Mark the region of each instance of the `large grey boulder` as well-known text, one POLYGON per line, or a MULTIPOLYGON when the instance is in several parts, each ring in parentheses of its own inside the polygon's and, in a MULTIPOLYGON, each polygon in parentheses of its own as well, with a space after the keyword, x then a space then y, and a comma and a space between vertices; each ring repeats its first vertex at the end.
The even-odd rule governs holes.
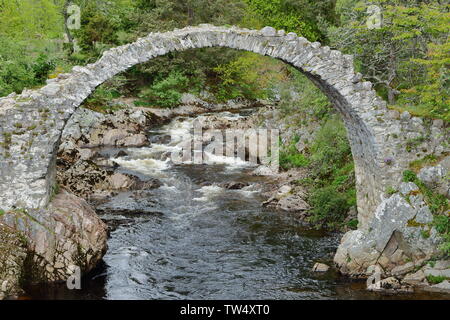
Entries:
POLYGON ((435 166, 422 168, 418 174, 418 178, 424 182, 428 187, 450 199, 450 157, 446 157, 441 163, 435 166))
POLYGON ((386 271, 401 274, 404 270, 398 267, 411 262, 421 261, 439 255, 439 246, 442 240, 437 231, 428 224, 432 221, 432 215, 421 194, 416 194, 416 187, 410 184, 404 184, 401 188, 406 195, 395 194, 388 198, 384 199, 377 209, 368 231, 357 230, 346 233, 343 238, 335 256, 335 262, 343 273, 356 275, 361 274, 370 266, 378 264, 386 271), (413 192, 408 195, 407 190, 413 192))
POLYGON ((39 210, 22 210, 8 211, 0 217, 0 237, 3 241, 0 245, 0 282, 9 281, 11 285, 3 285, 9 289, 4 295, 10 295, 19 291, 18 285, 24 280, 28 283, 42 283, 60 281, 65 281, 73 274, 74 268, 78 267, 82 273, 88 272, 94 268, 101 259, 106 251, 107 245, 107 227, 96 214, 86 201, 63 190, 54 197, 48 208, 39 210), (24 267, 25 257, 28 262, 25 274, 24 267))

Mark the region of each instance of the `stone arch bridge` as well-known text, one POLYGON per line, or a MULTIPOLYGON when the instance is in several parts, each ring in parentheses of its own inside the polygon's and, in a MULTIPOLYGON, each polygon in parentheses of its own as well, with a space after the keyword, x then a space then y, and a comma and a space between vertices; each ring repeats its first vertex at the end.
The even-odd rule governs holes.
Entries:
POLYGON ((403 129, 409 126, 411 134, 420 134, 425 130, 421 119, 387 109, 385 101, 378 97, 370 82, 363 81, 362 76, 354 71, 352 56, 331 49, 317 42, 311 43, 302 37, 266 26, 261 30, 251 30, 234 27, 218 27, 210 25, 201 25, 162 33, 153 33, 132 43, 106 51, 98 61, 83 67, 74 67, 71 73, 61 74, 55 79, 49 80, 46 86, 36 90, 26 90, 20 95, 12 94, 0 100, 0 210, 47 208, 51 200, 52 189, 55 183, 56 156, 62 132, 69 118, 98 85, 133 66, 172 52, 198 48, 221 47, 248 51, 278 59, 293 66, 303 73, 327 95, 344 120, 355 163, 359 220, 361 230, 367 229, 377 207, 383 200, 386 188, 399 185, 403 171, 414 157, 422 157, 433 150, 423 150, 412 156, 404 147, 403 135, 410 134, 403 129))

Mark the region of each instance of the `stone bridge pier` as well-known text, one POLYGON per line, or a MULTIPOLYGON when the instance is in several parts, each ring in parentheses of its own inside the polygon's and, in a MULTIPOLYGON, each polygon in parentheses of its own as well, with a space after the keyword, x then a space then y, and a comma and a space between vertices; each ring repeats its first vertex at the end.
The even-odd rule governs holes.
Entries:
POLYGON ((418 124, 409 131, 420 133, 425 130, 420 120, 415 120, 388 109, 385 101, 378 97, 370 82, 365 81, 354 70, 352 57, 315 42, 311 43, 302 37, 269 27, 258 30, 201 25, 162 33, 153 33, 132 43, 106 51, 98 61, 83 67, 74 67, 71 73, 61 74, 55 79, 49 80, 47 85, 37 90, 26 90, 20 95, 12 94, 0 100, 0 210, 42 209, 48 206, 52 198, 52 191, 55 185, 55 170, 56 157, 61 135, 67 121, 80 105, 99 85, 131 67, 167 53, 197 48, 220 47, 248 51, 278 59, 293 66, 303 73, 325 93, 341 115, 346 126, 356 168, 356 183, 360 230, 367 230, 377 207, 384 199, 386 187, 399 185, 402 173, 413 158, 402 145, 405 125, 414 120, 418 124))

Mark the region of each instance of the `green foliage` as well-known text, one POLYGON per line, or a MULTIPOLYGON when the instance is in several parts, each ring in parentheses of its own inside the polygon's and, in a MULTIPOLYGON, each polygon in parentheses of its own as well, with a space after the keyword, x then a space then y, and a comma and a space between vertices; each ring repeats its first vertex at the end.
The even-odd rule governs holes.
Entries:
POLYGON ((347 224, 348 227, 353 230, 356 230, 358 226, 358 222, 359 223, 357 219, 351 219, 347 224))
POLYGON ((313 163, 313 174, 316 175, 322 179, 331 177, 335 172, 352 162, 352 158, 350 146, 347 137, 346 130, 341 120, 335 115, 325 122, 325 123, 317 133, 314 141, 311 146, 311 159, 313 163))
POLYGON ((409 164, 410 169, 417 173, 418 172, 424 167, 431 166, 433 166, 437 164, 439 160, 435 155, 431 154, 432 155, 428 155, 421 159, 417 160, 414 161, 409 164))
POLYGON ((41 53, 36 56, 29 53, 26 43, 9 38, 0 36, 0 96, 6 95, 12 92, 20 93, 25 87, 31 88, 45 83, 48 75, 53 69, 55 65, 54 60, 44 53, 41 53))
POLYGON ((312 41, 325 40, 325 32, 322 31, 326 24, 333 24, 337 22, 337 18, 334 11, 335 1, 327 0, 322 1, 304 0, 291 1, 287 0, 245 0, 248 6, 246 19, 244 20, 245 24, 251 27, 259 28, 266 25, 271 26, 277 29, 282 29, 288 32, 294 32, 312 41))
POLYGON ((448 200, 445 196, 432 192, 423 182, 419 180, 414 172, 407 169, 403 174, 403 180, 406 182, 412 182, 416 184, 419 188, 421 192, 424 196, 425 201, 428 205, 431 211, 434 215, 434 218, 432 224, 440 234, 444 241, 440 248, 443 253, 448 256, 450 253, 450 218, 448 214, 449 205, 448 200))
POLYGON ((432 284, 438 284, 448 279, 447 277, 442 276, 438 276, 428 275, 426 278, 429 283, 432 284))
POLYGON ((386 194, 388 195, 392 195, 398 192, 398 190, 390 186, 390 188, 389 186, 386 190, 386 194))
POLYGON ((413 171, 407 170, 403 172, 403 181, 406 182, 415 182, 417 180, 417 176, 416 175, 413 171))
POLYGON ((279 155, 279 164, 282 169, 287 170, 293 168, 307 167, 310 163, 308 159, 302 154, 297 151, 296 144, 299 140, 297 139, 292 140, 286 147, 280 142, 281 149, 279 155))
POLYGON ((310 221, 316 225, 323 226, 330 228, 335 228, 340 226, 340 225, 345 219, 349 208, 346 196, 338 191, 332 186, 316 189, 309 200, 312 207, 312 214, 310 221))
POLYGON ((450 17, 448 3, 435 0, 425 1, 393 0, 374 0, 369 2, 348 0, 341 0, 336 4, 341 15, 341 26, 328 28, 328 35, 334 46, 355 56, 357 69, 364 74, 366 78, 374 83, 378 92, 388 100, 396 109, 409 111, 415 115, 441 118, 450 121, 449 67, 450 59, 448 54, 450 47, 448 35, 450 28, 450 17), (380 29, 369 29, 366 24, 368 18, 367 11, 368 5, 379 5, 382 9, 382 24, 380 29))
POLYGON ((424 196, 424 198, 430 209, 434 214, 440 214, 445 212, 449 209, 448 199, 444 196, 440 194, 435 193, 422 182, 413 171, 409 170, 403 171, 403 182, 412 182, 416 184, 419 188, 421 192, 424 196))
POLYGON ((120 97, 123 90, 123 87, 126 82, 126 78, 122 76, 117 76, 112 79, 104 83, 97 88, 85 101, 84 106, 85 107, 98 112, 103 112, 116 109, 116 108, 110 106, 111 99, 112 100, 120 97))
POLYGON ((60 7, 52 0, 21 0, 19 1, 2 1, 0 5, 0 37, 5 36, 9 37, 13 36, 15 39, 24 40, 42 38, 57 38, 63 33, 63 27, 62 16, 60 13, 60 7))
POLYGON ((442 234, 445 234, 450 232, 450 217, 445 215, 438 215, 434 217, 433 224, 437 231, 442 234))
POLYGON ((180 102, 181 97, 183 92, 187 92, 188 88, 188 78, 181 73, 175 72, 170 74, 167 78, 157 81, 149 88, 142 91, 140 95, 140 98, 150 105, 155 105, 163 107, 173 107, 177 106, 180 102))
POLYGON ((303 74, 292 68, 288 68, 288 79, 280 85, 280 92, 281 100, 279 106, 280 112, 284 117, 292 119, 298 123, 296 125, 304 123, 306 119, 317 120, 323 120, 330 116, 330 103, 327 97, 308 79, 303 74), (293 96, 291 92, 298 92, 300 96, 293 96))

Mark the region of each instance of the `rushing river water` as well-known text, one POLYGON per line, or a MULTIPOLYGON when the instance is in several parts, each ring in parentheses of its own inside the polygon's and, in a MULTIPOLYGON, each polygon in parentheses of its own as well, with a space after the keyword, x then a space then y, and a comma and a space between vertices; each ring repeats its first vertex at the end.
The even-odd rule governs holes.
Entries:
MULTIPOLYGON (((176 119, 169 124, 150 133, 151 147, 126 149, 127 156, 117 157, 118 150, 103 150, 103 154, 120 164, 120 171, 138 175, 143 179, 157 178, 164 184, 159 188, 152 190, 139 199, 134 199, 130 192, 119 194, 112 202, 101 209, 101 216, 112 228, 104 263, 83 279, 82 290, 69 291, 64 285, 31 287, 28 292, 30 298, 47 299, 357 299, 375 299, 395 297, 366 292, 364 282, 350 281, 331 272, 321 276, 310 271, 316 261, 330 262, 341 235, 312 230, 304 226, 292 216, 261 207, 260 185, 269 182, 268 178, 251 176, 252 167, 223 158, 213 165, 174 165, 164 158, 165 153, 175 149, 169 137, 178 136, 178 140, 189 132, 193 119, 176 119), (229 190, 219 187, 223 182, 242 181, 251 185, 241 190, 229 190), (108 205, 128 209, 121 211, 108 211, 108 205)), ((394 298, 446 298, 439 295, 423 294, 402 294, 394 298)), ((223 114, 223 116, 236 117, 240 115, 223 114)))

